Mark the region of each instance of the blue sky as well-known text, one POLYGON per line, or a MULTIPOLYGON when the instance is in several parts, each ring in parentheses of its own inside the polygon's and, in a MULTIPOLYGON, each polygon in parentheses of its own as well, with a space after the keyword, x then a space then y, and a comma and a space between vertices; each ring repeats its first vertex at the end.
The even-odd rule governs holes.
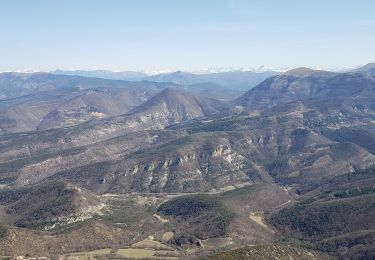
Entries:
POLYGON ((71 69, 149 70, 168 69, 197 70, 207 68, 234 67, 256 67, 260 66, 293 67, 303 66, 318 67, 343 67, 363 64, 375 61, 375 1, 370 0, 168 0, 25 0, 0 0, 0 70, 19 70, 31 68, 36 70, 71 69))

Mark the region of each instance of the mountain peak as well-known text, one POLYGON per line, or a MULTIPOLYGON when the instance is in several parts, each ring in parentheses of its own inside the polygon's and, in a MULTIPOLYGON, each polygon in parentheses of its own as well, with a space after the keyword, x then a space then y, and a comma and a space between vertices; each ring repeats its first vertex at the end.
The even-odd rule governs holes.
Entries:
POLYGON ((374 72, 375 70, 375 63, 369 63, 365 65, 355 70, 355 71, 364 72, 374 72))
POLYGON ((341 73, 340 74, 324 71, 318 71, 304 68, 300 68, 288 72, 282 76, 275 76, 268 79, 236 99, 234 103, 235 105, 244 107, 246 111, 252 112, 267 109, 279 105, 283 103, 287 103, 299 100, 320 99, 328 99, 347 98, 360 95, 366 96, 373 95, 373 91, 374 83, 364 75, 356 75, 341 73), (291 75, 292 77, 285 79, 291 75))
POLYGON ((302 77, 314 75, 324 76, 328 76, 335 75, 335 72, 328 71, 319 69, 313 69, 305 67, 300 67, 288 71, 283 74, 286 75, 297 77, 302 77))
POLYGON ((186 91, 174 88, 166 88, 156 95, 141 105, 132 110, 128 115, 148 115, 161 118, 167 118, 169 122, 181 122, 190 119, 216 113, 221 109, 222 104, 219 102, 215 102, 209 99, 199 98, 186 91))
POLYGON ((313 73, 317 72, 320 70, 315 70, 305 67, 300 67, 298 68, 297 68, 290 70, 286 72, 285 71, 285 75, 302 76, 309 75, 313 73))
POLYGON ((169 88, 166 88, 159 93, 162 94, 168 94, 168 95, 172 94, 176 94, 181 91, 176 89, 177 88, 171 87, 167 87, 169 88))
POLYGON ((167 100, 174 100, 186 97, 193 97, 193 95, 183 90, 178 89, 171 87, 167 88, 166 88, 152 98, 151 98, 150 102, 152 99, 156 99, 158 100, 162 99, 167 100))
POLYGON ((371 63, 369 63, 362 67, 365 68, 374 68, 375 66, 375 62, 371 63))

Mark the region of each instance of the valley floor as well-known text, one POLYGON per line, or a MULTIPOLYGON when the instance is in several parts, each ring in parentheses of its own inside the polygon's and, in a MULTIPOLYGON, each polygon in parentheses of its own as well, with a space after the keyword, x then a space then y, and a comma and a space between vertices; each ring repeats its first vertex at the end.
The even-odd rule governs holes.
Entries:
POLYGON ((269 212, 281 205, 295 199, 287 191, 274 184, 261 184, 251 185, 243 184, 238 187, 228 187, 221 190, 203 194, 106 194, 96 197, 104 206, 87 219, 79 218, 69 223, 60 218, 61 223, 55 223, 52 229, 39 228, 35 229, 14 227, 9 227, 5 234, 0 240, 0 251, 4 255, 59 256, 63 259, 83 259, 87 257, 136 258, 164 259, 187 258, 210 254, 219 251, 253 244, 270 243, 275 240, 275 231, 264 223, 263 212, 269 212), (202 195, 202 201, 213 201, 213 205, 220 203, 220 207, 216 209, 207 208, 197 212, 193 212, 191 216, 182 216, 166 215, 158 209, 167 202, 174 202, 181 198, 200 198, 202 195), (211 226, 210 218, 220 217, 223 210, 230 212, 231 216, 228 223, 211 226), (201 214, 207 221, 197 226, 194 222, 200 220, 201 214), (209 228, 202 227, 207 224, 209 228), (188 230, 194 230, 189 234, 188 230))

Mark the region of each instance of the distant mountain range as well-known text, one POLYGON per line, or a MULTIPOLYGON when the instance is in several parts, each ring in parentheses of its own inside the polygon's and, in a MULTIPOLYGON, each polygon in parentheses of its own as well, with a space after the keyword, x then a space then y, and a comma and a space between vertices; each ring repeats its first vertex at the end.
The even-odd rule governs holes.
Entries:
POLYGON ((146 80, 149 75, 145 73, 141 72, 131 71, 117 72, 106 70, 78 70, 74 71, 60 70, 56 70, 51 72, 51 74, 62 75, 79 76, 90 77, 107 79, 118 80, 139 81, 146 80))
MULTIPOLYGON (((231 89, 246 90, 258 84, 266 78, 274 75, 283 73, 291 69, 261 67, 256 69, 211 69, 198 72, 190 72, 178 71, 150 73, 133 71, 115 72, 107 70, 79 70, 75 71, 57 70, 51 72, 52 74, 65 75, 70 75, 120 80, 135 81, 142 81, 144 80, 158 82, 168 82, 185 85, 199 84, 208 83, 215 84, 219 86, 231 89)), ((364 71, 373 70, 375 66, 372 62, 362 67, 354 68, 335 68, 328 71, 337 72, 364 71)), ((314 69, 318 71, 323 69, 314 69)))
POLYGON ((102 70, 86 71, 64 71, 58 70, 51 73, 59 75, 69 75, 101 78, 132 81, 142 81, 165 82, 169 82, 186 86, 194 85, 193 87, 205 84, 214 85, 218 88, 222 88, 234 91, 244 91, 256 85, 268 77, 277 74, 277 72, 271 71, 258 72, 248 71, 235 71, 203 73, 194 73, 179 71, 174 72, 149 75, 141 72, 114 72, 102 70))

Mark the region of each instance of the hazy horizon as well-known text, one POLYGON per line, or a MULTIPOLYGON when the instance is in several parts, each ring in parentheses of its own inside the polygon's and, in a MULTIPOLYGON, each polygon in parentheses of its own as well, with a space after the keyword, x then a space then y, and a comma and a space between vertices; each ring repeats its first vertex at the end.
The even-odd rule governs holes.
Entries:
POLYGON ((195 74, 216 73, 236 71, 244 71, 242 72, 250 71, 258 73, 273 71, 276 72, 284 72, 295 69, 300 68, 307 68, 315 70, 320 70, 336 72, 344 72, 349 71, 360 68, 366 65, 371 64, 375 64, 374 62, 367 62, 367 63, 352 65, 354 66, 334 67, 320 67, 306 66, 302 65, 297 67, 284 67, 266 66, 262 65, 257 67, 217 67, 194 69, 165 68, 156 69, 152 70, 148 69, 139 69, 135 70, 129 69, 120 69, 116 70, 105 68, 57 68, 46 70, 37 70, 33 68, 29 68, 13 70, 1 70, 0 73, 12 72, 21 73, 32 73, 43 72, 47 73, 64 72, 80 72, 78 71, 87 72, 100 72, 122 73, 127 72, 142 73, 148 75, 165 74, 177 72, 186 72, 195 74))

